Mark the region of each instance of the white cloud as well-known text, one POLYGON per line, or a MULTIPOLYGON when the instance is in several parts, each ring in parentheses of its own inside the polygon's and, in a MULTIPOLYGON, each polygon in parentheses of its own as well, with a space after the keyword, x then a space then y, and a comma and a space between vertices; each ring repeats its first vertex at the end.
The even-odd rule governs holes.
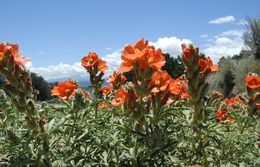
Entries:
POLYGON ((216 36, 212 39, 206 44, 206 48, 203 50, 201 51, 203 52, 207 55, 211 57, 214 63, 217 63, 220 58, 224 56, 224 57, 231 56, 235 55, 240 53, 241 49, 244 49, 244 46, 242 38, 243 32, 242 30, 231 30, 222 33, 216 36))
POLYGON ((240 21, 235 24, 239 25, 247 25, 247 21, 243 19, 240 20, 240 21))
POLYGON ((171 56, 176 57, 182 53, 182 51, 181 44, 186 43, 191 43, 191 40, 187 39, 179 39, 176 37, 162 37, 164 38, 160 38, 155 42, 150 42, 150 44, 155 46, 157 48, 161 48, 163 53, 169 53, 171 56))
POLYGON ((201 33, 200 38, 208 38, 208 34, 202 34, 201 33))
POLYGON ((214 19, 211 20, 207 23, 212 24, 220 24, 229 23, 235 21, 235 17, 233 16, 224 16, 226 17, 221 17, 214 19))
MULTIPOLYGON (((85 80, 89 80, 89 76, 83 66, 82 68, 81 62, 77 62, 73 64, 68 64, 60 63, 57 65, 53 65, 45 67, 33 67, 33 63, 29 62, 25 66, 32 72, 34 72, 43 77, 47 80, 57 80, 66 79, 85 80)), ((105 55, 105 56, 101 58, 106 61, 109 68, 109 69, 105 74, 105 78, 113 72, 113 71, 118 69, 121 62, 121 55, 119 51, 118 51, 113 52, 113 53, 105 55)))
POLYGON ((30 63, 26 65, 29 70, 36 73, 41 76, 45 78, 47 80, 57 80, 66 78, 77 79, 82 78, 86 78, 87 76, 87 74, 83 67, 82 67, 80 62, 76 62, 78 63, 70 64, 66 64, 60 63, 57 65, 53 65, 45 67, 32 67, 34 66, 30 63))
POLYGON ((229 30, 231 31, 227 31, 223 32, 219 35, 216 37, 225 37, 232 36, 242 38, 243 34, 245 31, 243 30, 229 30))
POLYGON ((119 67, 121 63, 121 52, 119 51, 114 51, 113 53, 109 54, 106 55, 102 57, 103 58, 101 59, 106 61, 109 68, 108 72, 107 70, 106 72, 105 75, 106 73, 105 77, 106 77, 111 74, 114 73, 112 72, 118 70, 119 67))

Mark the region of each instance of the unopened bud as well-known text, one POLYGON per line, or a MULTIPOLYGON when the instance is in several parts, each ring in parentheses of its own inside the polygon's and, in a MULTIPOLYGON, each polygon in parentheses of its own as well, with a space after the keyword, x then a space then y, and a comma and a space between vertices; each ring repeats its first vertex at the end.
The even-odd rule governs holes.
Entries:
POLYGON ((10 64, 14 64, 14 57, 13 56, 9 56, 8 63, 10 64))
POLYGON ((12 75, 14 78, 19 78, 20 74, 20 71, 19 70, 21 69, 17 68, 16 69, 17 65, 15 65, 12 75))
POLYGON ((100 72, 99 76, 101 79, 104 75, 104 72, 100 72))
POLYGON ((46 131, 44 130, 44 126, 47 122, 47 118, 43 115, 40 119, 39 122, 39 126, 41 130, 41 132, 42 132, 46 131))
POLYGON ((49 150, 49 145, 47 140, 44 140, 43 143, 43 150, 46 152, 50 151, 49 150))
POLYGON ((19 90, 18 95, 20 98, 25 98, 25 93, 21 91, 20 92, 19 90))
POLYGON ((25 119, 27 123, 27 124, 29 127, 29 128, 33 129, 34 128, 34 124, 32 118, 28 116, 27 115, 25 119))
POLYGON ((5 90, 12 96, 16 96, 16 91, 13 86, 9 83, 6 83, 4 86, 5 90))
POLYGON ((34 113, 35 113, 35 105, 33 101, 31 100, 30 99, 27 103, 29 107, 31 112, 34 113))

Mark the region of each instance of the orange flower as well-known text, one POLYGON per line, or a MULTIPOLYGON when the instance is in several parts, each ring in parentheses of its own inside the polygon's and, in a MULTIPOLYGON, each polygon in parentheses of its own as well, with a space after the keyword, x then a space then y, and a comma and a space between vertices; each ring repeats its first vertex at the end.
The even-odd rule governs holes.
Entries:
POLYGON ((117 89, 120 85, 121 84, 125 82, 126 81, 126 77, 122 74, 116 71, 114 71, 112 75, 109 76, 108 82, 112 85, 114 89, 117 89))
POLYGON ((155 48, 154 47, 150 47, 147 54, 144 55, 144 61, 140 62, 144 64, 140 65, 143 67, 141 68, 147 68, 148 66, 154 69, 155 70, 159 70, 164 66, 166 62, 165 58, 162 53, 160 49, 155 50, 155 48))
POLYGON ((10 52, 14 59, 14 62, 18 65, 20 65, 25 68, 25 63, 31 61, 31 59, 29 58, 25 58, 20 54, 19 53, 19 46, 16 44, 4 43, 0 43, 0 61, 2 60, 4 56, 7 51, 11 51, 10 52))
POLYGON ((238 104, 244 104, 244 102, 240 99, 236 97, 231 97, 233 98, 227 99, 228 98, 224 99, 224 101, 227 105, 234 106, 238 104))
POLYGON ((100 59, 98 63, 98 70, 102 72, 103 72, 109 69, 108 68, 106 61, 104 61, 100 59))
POLYGON ((172 79, 170 75, 165 71, 155 71, 152 75, 150 83, 151 92, 154 93, 156 93, 162 91, 167 91, 165 90, 169 87, 168 86, 172 79))
POLYGON ((187 83, 184 78, 184 77, 181 76, 176 79, 177 80, 172 79, 169 85, 169 89, 171 93, 178 96, 182 99, 188 99, 189 97, 188 93, 187 92, 187 83))
POLYGON ((121 57, 123 61, 120 66, 120 71, 123 72, 127 72, 131 71, 134 67, 137 61, 137 60, 142 58, 144 53, 145 53, 145 49, 148 45, 148 40, 144 41, 144 39, 141 39, 133 46, 129 44, 127 44, 124 48, 122 52, 122 56, 121 57))
POLYGON ((101 60, 95 52, 90 52, 88 55, 83 57, 81 61, 83 67, 85 67, 85 69, 89 70, 93 68, 94 70, 98 70, 102 72, 106 71, 108 68, 105 61, 101 60))
POLYGON ((204 74, 210 72, 214 72, 219 71, 219 66, 217 65, 213 65, 212 60, 211 61, 210 57, 206 57, 208 58, 200 58, 198 62, 200 68, 200 72, 204 74))
POLYGON ((149 46, 147 40, 141 39, 133 46, 129 44, 125 46, 122 52, 122 56, 121 57, 123 61, 122 62, 120 66, 120 71, 123 72, 127 72, 131 71, 136 67, 138 66, 139 68, 144 69, 150 67, 156 70, 159 70, 166 62, 164 57, 162 54, 161 50, 159 49, 156 50, 154 46, 149 46))
POLYGON ((234 123, 236 120, 234 118, 226 116, 225 114, 226 114, 230 111, 226 109, 218 109, 216 113, 216 119, 219 121, 228 121, 232 123, 234 123))
POLYGON ((247 75, 245 77, 246 86, 251 89, 259 89, 260 87, 260 77, 259 76, 255 76, 247 75))
POLYGON ((260 108, 260 103, 256 103, 255 106, 256 108, 260 108))
POLYGON ((52 95, 57 96, 58 96, 62 99, 66 99, 67 100, 72 98, 75 93, 76 88, 78 87, 77 83, 73 80, 67 80, 69 81, 62 82, 57 85, 59 86, 55 86, 52 90, 52 95))
POLYGON ((199 48, 194 48, 192 47, 191 49, 191 46, 187 46, 187 45, 183 43, 181 46, 182 46, 183 56, 183 57, 185 61, 189 61, 191 58, 193 53, 192 52, 196 53, 197 55, 199 51, 199 48))
POLYGON ((103 101, 99 103, 98 104, 98 108, 101 109, 107 109, 109 106, 108 102, 104 101, 103 101))
POLYGON ((103 94, 108 95, 111 91, 110 87, 109 86, 105 86, 100 89, 103 94))
POLYGON ((125 103, 128 97, 128 92, 123 88, 115 94, 115 99, 112 100, 112 105, 115 106, 119 106, 125 103))

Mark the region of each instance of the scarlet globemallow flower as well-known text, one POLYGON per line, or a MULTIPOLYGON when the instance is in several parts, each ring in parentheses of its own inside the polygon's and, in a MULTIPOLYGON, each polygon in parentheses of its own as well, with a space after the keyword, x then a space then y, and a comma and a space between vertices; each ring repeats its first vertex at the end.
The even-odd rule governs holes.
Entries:
POLYGON ((142 62, 141 60, 141 67, 144 68, 150 67, 154 69, 155 70, 159 70, 164 66, 166 62, 165 58, 162 53, 161 49, 154 50, 156 49, 153 46, 149 48, 147 54, 144 55, 143 60, 142 62))
POLYGON ((133 45, 127 44, 124 48, 122 52, 122 54, 121 59, 122 57, 122 62, 120 66, 120 71, 123 72, 128 72, 132 70, 133 70, 134 67, 138 60, 139 59, 141 59, 146 52, 145 48, 148 46, 148 40, 144 41, 144 39, 140 39, 133 47, 133 45))
POLYGON ((155 71, 152 75, 151 80, 149 86, 150 84, 151 92, 154 93, 160 92, 162 91, 166 91, 168 87, 168 86, 172 79, 170 75, 165 71, 155 71))
POLYGON ((29 58, 24 58, 19 52, 19 46, 16 44, 5 43, 1 42, 0 45, 0 60, 1 62, 4 56, 7 51, 10 51, 11 55, 12 56, 13 56, 15 64, 20 65, 25 68, 25 63, 31 61, 31 59, 29 58))
POLYGON ((101 109, 107 109, 109 106, 108 102, 104 101, 100 101, 102 102, 98 103, 98 108, 101 109))
POLYGON ((177 80, 172 79, 169 85, 169 89, 172 94, 176 95, 182 99, 188 99, 189 97, 188 93, 187 92, 187 83, 184 78, 184 77, 181 76, 176 79, 177 80))
POLYGON ((78 86, 76 82, 73 80, 67 80, 69 81, 62 82, 57 85, 59 86, 55 86, 51 91, 52 95, 57 96, 58 96, 62 99, 68 100, 72 98, 75 93, 75 89, 76 90, 78 86))
POLYGON ((226 114, 230 111, 226 109, 219 109, 216 111, 216 115, 215 115, 217 120, 220 121, 228 121, 232 123, 234 123, 236 120, 234 118, 226 116, 225 114, 226 114))
POLYGON ((120 85, 121 84, 125 82, 126 80, 126 78, 123 74, 116 71, 114 71, 112 75, 109 76, 108 82, 112 85, 114 89, 118 88, 120 85))
POLYGON ((112 105, 115 106, 119 106, 125 103, 128 97, 128 92, 123 88, 121 88, 121 90, 115 93, 115 99, 112 100, 112 105))
POLYGON ((256 108, 260 108, 260 103, 256 103, 255 106, 256 108))
POLYGON ((93 68, 94 70, 98 70, 102 72, 106 71, 108 68, 105 61, 101 60, 95 52, 90 52, 88 55, 83 57, 81 61, 82 65, 85 69, 89 70, 93 68))
POLYGON ((182 47, 183 57, 185 61, 189 61, 192 57, 193 52, 195 52, 197 55, 199 51, 199 48, 195 48, 185 45, 187 44, 183 44, 181 45, 182 47))
POLYGON ((211 59, 209 58, 211 57, 206 57, 208 58, 200 58, 198 62, 200 69, 200 73, 204 73, 213 72, 219 71, 219 67, 218 65, 214 65, 211 59))
POLYGON ((260 76, 248 75, 246 75, 245 78, 246 86, 251 89, 260 89, 260 76))
POLYGON ((227 105, 234 106, 238 104, 244 104, 244 102, 240 99, 236 97, 231 97, 233 98, 227 99, 228 98, 224 99, 224 101, 227 105))
POLYGON ((104 86, 100 89, 103 94, 108 95, 111 91, 110 87, 108 86, 104 86))
POLYGON ((121 58, 122 58, 122 62, 120 66, 120 71, 123 72, 127 72, 131 71, 136 67, 140 68, 141 69, 145 69, 149 67, 153 68, 155 70, 160 70, 162 66, 166 63, 165 59, 160 49, 155 49, 155 47, 153 46, 149 46, 147 40, 146 41, 143 39, 142 39, 138 41, 134 46, 129 44, 124 47, 121 58))

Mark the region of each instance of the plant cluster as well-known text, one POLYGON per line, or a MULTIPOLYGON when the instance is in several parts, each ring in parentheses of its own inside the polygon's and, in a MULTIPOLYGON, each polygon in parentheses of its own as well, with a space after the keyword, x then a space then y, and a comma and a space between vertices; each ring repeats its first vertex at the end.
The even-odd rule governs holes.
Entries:
POLYGON ((81 63, 89 74, 92 92, 88 92, 79 86, 75 80, 68 80, 60 83, 51 90, 52 95, 58 97, 53 103, 44 102, 40 104, 36 103, 37 93, 33 90, 29 72, 24 64, 31 59, 25 58, 19 53, 18 45, 7 43, 0 43, 0 73, 7 78, 4 89, 0 91, 0 166, 74 166, 209 166, 255 166, 260 165, 260 123, 259 119, 260 107, 260 76, 253 73, 247 74, 244 79, 247 90, 245 95, 239 95, 225 100, 220 92, 211 92, 211 96, 206 96, 206 91, 208 87, 207 78, 213 73, 219 71, 219 67, 213 64, 210 58, 200 53, 198 48, 190 44, 182 44, 182 60, 185 68, 184 75, 174 79, 162 68, 166 62, 161 50, 150 45, 148 41, 141 39, 135 45, 127 44, 122 51, 122 62, 118 71, 114 71, 108 78, 108 85, 104 86, 104 74, 108 68, 106 62, 101 59, 95 52, 91 52, 82 58, 81 63), (127 81, 125 74, 130 71, 133 75, 131 81, 127 81))

